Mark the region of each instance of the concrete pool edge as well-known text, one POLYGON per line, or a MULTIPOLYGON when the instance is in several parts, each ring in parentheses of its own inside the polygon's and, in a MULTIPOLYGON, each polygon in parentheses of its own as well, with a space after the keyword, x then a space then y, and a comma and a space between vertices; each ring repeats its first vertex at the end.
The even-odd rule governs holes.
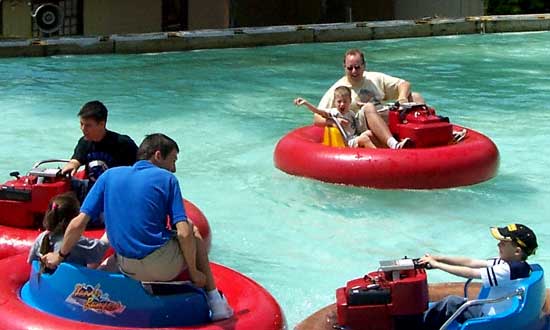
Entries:
POLYGON ((36 39, 0 39, 0 57, 71 55, 100 54, 129 54, 195 50, 202 49, 251 47, 286 44, 369 40, 471 34, 510 32, 545 31, 550 29, 550 14, 532 14, 528 15, 476 16, 453 19, 441 18, 427 18, 415 20, 377 21, 366 22, 296 25, 205 30, 101 36, 82 36, 36 39))

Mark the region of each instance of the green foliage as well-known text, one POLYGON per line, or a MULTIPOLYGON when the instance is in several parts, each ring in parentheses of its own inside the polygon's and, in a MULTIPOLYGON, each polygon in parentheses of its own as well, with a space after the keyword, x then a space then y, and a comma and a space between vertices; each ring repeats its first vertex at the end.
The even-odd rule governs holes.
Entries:
POLYGON ((485 11, 487 15, 499 15, 522 14, 547 13, 550 12, 550 2, 543 0, 485 0, 485 11))

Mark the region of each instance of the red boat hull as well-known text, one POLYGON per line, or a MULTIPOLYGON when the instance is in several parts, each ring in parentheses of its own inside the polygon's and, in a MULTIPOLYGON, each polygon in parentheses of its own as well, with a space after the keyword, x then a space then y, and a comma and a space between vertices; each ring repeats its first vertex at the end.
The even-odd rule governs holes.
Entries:
MULTIPOLYGON (((467 129, 467 137, 460 143, 437 147, 394 150, 388 149, 345 148, 328 147, 322 144, 323 127, 308 126, 293 130, 280 140, 274 151, 274 162, 276 167, 289 174, 310 178, 326 182, 383 189, 425 189, 446 188, 476 184, 490 179, 497 174, 499 162, 499 153, 497 147, 489 138, 471 129, 467 129)), ((463 127, 454 125, 454 130, 459 130, 463 127)))

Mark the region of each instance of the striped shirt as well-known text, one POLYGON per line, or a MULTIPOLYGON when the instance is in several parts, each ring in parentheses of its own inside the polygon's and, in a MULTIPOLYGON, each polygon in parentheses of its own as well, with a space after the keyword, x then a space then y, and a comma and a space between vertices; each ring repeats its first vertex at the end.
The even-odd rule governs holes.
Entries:
MULTIPOLYGON (((483 286, 490 288, 487 298, 492 298, 501 297, 514 292, 517 287, 517 279, 529 277, 531 269, 528 263, 524 261, 506 261, 498 258, 487 259, 487 267, 481 270, 481 277, 483 286)), ((493 315, 507 309, 510 306, 511 300, 506 300, 502 302, 494 304, 488 304, 484 305, 482 310, 484 315, 493 315)))

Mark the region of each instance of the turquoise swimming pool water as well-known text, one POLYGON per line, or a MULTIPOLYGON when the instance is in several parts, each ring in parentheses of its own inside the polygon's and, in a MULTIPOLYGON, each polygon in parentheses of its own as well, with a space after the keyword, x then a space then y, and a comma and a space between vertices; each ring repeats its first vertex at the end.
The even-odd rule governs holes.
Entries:
MULTIPOLYGON (((139 143, 146 133, 163 132, 176 139, 181 145, 177 173, 184 195, 202 209, 209 220, 213 231, 212 260, 234 268, 258 281, 271 292, 283 307, 290 327, 317 309, 334 301, 334 290, 349 280, 377 268, 377 260, 421 256, 424 252, 489 257, 497 254, 496 241, 489 236, 488 227, 517 221, 530 225, 538 234, 540 249, 531 260, 550 270, 550 192, 548 175, 550 127, 550 63, 547 59, 550 42, 550 32, 538 33, 477 35, 301 45, 120 56, 64 56, 45 58, 0 59, 0 104, 3 127, 0 131, 0 171, 3 182, 13 170, 26 171, 38 159, 70 157, 80 133, 76 114, 83 103, 95 99, 102 100, 110 110, 108 128, 128 134, 139 143), (293 128, 311 123, 311 115, 305 109, 292 106, 293 97, 303 96, 316 103, 326 89, 342 74, 341 61, 344 50, 357 46, 367 52, 368 68, 408 79, 440 113, 450 117, 453 122, 479 130, 492 138, 502 154, 498 177, 484 183, 468 187, 428 191, 399 190, 383 191, 332 185, 287 175, 274 167, 272 157, 274 146, 281 137, 293 128)), ((428 279, 438 282, 457 279, 438 271, 431 271, 428 279)))

